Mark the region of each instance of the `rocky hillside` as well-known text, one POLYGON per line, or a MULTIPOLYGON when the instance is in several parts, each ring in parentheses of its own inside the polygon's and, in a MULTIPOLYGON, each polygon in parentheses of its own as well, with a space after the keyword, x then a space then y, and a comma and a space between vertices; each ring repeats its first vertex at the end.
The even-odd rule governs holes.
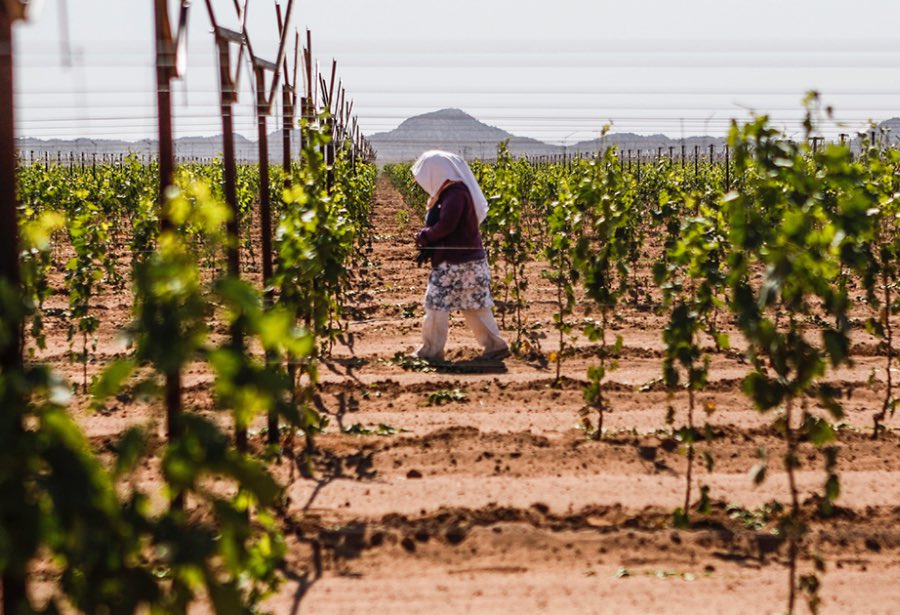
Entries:
POLYGON ((377 151, 379 163, 415 160, 424 150, 439 149, 460 154, 466 158, 490 158, 496 154, 497 144, 508 139, 511 152, 515 155, 550 155, 562 153, 562 148, 529 138, 519 137, 503 130, 486 124, 458 109, 445 109, 409 118, 392 131, 373 134, 368 138, 377 151))
POLYGON ((430 149, 441 149, 459 154, 469 159, 476 158, 490 159, 495 155, 498 143, 508 139, 511 152, 516 156, 560 155, 566 152, 589 154, 614 145, 625 151, 629 150, 656 151, 661 147, 665 153, 672 146, 678 154, 683 143, 686 147, 689 156, 693 154, 695 144, 705 153, 710 143, 720 147, 724 144, 724 138, 704 137, 692 137, 682 140, 673 139, 661 134, 648 136, 626 133, 612 133, 603 140, 598 139, 581 142, 565 147, 549 144, 530 138, 520 137, 498 128, 489 125, 458 109, 445 109, 406 119, 398 128, 391 131, 372 135, 370 139, 378 153, 378 161, 382 163, 413 160, 424 151, 430 149))

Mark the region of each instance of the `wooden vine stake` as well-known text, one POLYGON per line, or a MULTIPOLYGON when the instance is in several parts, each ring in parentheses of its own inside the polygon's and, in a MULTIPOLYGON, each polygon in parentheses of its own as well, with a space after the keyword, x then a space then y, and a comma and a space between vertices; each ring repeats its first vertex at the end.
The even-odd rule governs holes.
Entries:
MULTIPOLYGON (((183 76, 185 65, 185 53, 187 33, 187 21, 191 0, 182 0, 177 31, 177 35, 173 37, 169 16, 167 0, 155 0, 158 124, 159 150, 159 199, 161 231, 172 230, 172 225, 165 209, 168 192, 174 183, 175 153, 174 149, 171 94, 171 81, 183 76)), ((170 442, 179 436, 178 420, 182 410, 181 383, 181 373, 178 369, 165 373, 165 400, 167 423, 167 437, 170 442)), ((176 494, 171 505, 176 508, 182 508, 184 503, 182 494, 176 494)))
MULTIPOLYGON (((19 249, 16 182, 16 148, 15 144, 13 54, 12 25, 16 20, 25 19, 28 5, 23 2, 4 0, 0 2, 0 284, 15 296, 20 292, 19 249)), ((2 576, 2 601, 0 605, 0 613, 11 615, 25 611, 28 607, 27 592, 27 570, 10 562, 2 576)), ((5 376, 20 369, 22 365, 22 330, 15 318, 4 318, 3 326, 8 329, 2 333, 8 342, 0 350, 0 372, 5 376)), ((25 426, 20 423, 14 427, 20 434, 24 432, 25 426)), ((7 525, 15 520, 0 518, 0 524, 7 525)), ((0 412, 7 412, 16 410, 3 408, 0 412)))
MULTIPOLYGON (((257 99, 256 103, 258 135, 260 219, 261 258, 265 301, 269 306, 272 302, 273 260, 269 162, 267 120, 272 110, 275 95, 278 90, 282 67, 286 57, 287 31, 286 24, 289 23, 293 6, 293 0, 288 0, 286 11, 282 22, 280 6, 276 5, 278 15, 280 39, 277 58, 274 62, 266 61, 255 54, 245 24, 243 33, 256 81, 257 99), (267 76, 271 72, 271 87, 267 83, 267 76)), ((270 410, 268 417, 268 440, 270 444, 277 444, 279 440, 278 433, 278 414, 270 410)))
MULTIPOLYGON (((233 106, 238 100, 240 74, 245 46, 244 32, 246 28, 246 9, 248 0, 242 6, 235 0, 235 7, 240 25, 240 32, 224 28, 218 24, 211 0, 206 0, 206 5, 213 28, 218 57, 220 78, 219 82, 220 102, 223 136, 223 157, 224 197, 231 214, 227 227, 227 269, 229 276, 240 279, 240 215, 236 192, 236 167, 234 141, 233 106), (238 45, 239 49, 235 69, 231 63, 231 45, 238 45)), ((237 353, 244 353, 244 345, 243 324, 240 317, 235 320, 231 328, 232 349, 237 353)), ((248 443, 246 425, 237 424, 235 438, 237 447, 242 453, 247 450, 248 443)))
MULTIPOLYGON (((284 188, 290 188, 292 184, 291 169, 292 156, 291 151, 291 136, 293 131, 296 108, 298 100, 297 89, 300 44, 299 31, 295 31, 292 73, 289 69, 288 57, 283 58, 282 107, 283 111, 282 136, 282 145, 284 180, 284 188)), ((283 20, 280 5, 276 5, 280 36, 284 37, 287 30, 287 24, 283 20)))

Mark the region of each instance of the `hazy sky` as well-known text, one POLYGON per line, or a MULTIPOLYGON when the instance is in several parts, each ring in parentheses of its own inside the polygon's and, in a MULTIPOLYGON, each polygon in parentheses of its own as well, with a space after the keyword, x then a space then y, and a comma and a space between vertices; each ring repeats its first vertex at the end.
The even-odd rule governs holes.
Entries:
MULTIPOLYGON (((769 113, 790 131, 796 131, 803 92, 817 88, 852 132, 867 120, 900 116, 900 3, 895 0, 682 0, 541 0, 457 0, 453 3, 357 0, 334 0, 316 3, 297 1, 292 22, 296 28, 313 30, 313 53, 327 73, 333 56, 366 134, 391 129, 408 116, 445 107, 458 107, 491 124, 518 134, 568 144, 593 137, 604 123, 611 122, 615 131, 680 135, 723 132, 730 117, 747 117, 748 109, 769 113)), ((134 140, 154 135, 156 116, 152 0, 47 0, 43 13, 32 23, 16 26, 18 128, 20 136, 118 138, 134 140)), ((176 130, 179 136, 219 133, 216 61, 205 2, 195 0, 192 9, 187 78, 176 85, 176 130)), ((260 55, 274 60, 277 43, 274 1, 249 0, 248 25, 252 43, 260 55)), ((245 69, 237 126, 245 135, 255 135, 253 98, 245 69)), ((233 0, 213 0, 223 24, 235 26, 233 0)))

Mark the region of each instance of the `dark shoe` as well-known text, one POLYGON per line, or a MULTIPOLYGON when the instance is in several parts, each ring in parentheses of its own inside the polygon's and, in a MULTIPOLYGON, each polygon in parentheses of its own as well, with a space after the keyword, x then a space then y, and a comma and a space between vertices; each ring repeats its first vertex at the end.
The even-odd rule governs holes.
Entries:
POLYGON ((483 360, 494 361, 501 361, 509 357, 511 353, 509 347, 505 345, 505 347, 495 350, 483 353, 479 358, 483 360))
POLYGON ((429 356, 417 350, 406 355, 409 359, 415 359, 438 363, 443 362, 445 356, 441 355, 436 357, 429 356))

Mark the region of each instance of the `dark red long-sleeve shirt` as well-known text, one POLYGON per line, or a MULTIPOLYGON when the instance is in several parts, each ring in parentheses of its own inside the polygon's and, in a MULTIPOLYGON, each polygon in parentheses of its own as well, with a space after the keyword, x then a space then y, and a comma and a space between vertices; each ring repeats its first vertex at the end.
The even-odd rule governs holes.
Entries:
POLYGON ((444 262, 455 264, 480 260, 486 258, 479 227, 479 223, 469 191, 462 182, 447 187, 440 195, 438 201, 433 207, 438 209, 438 219, 436 223, 421 230, 417 237, 417 243, 431 253, 432 267, 436 267, 444 262))

